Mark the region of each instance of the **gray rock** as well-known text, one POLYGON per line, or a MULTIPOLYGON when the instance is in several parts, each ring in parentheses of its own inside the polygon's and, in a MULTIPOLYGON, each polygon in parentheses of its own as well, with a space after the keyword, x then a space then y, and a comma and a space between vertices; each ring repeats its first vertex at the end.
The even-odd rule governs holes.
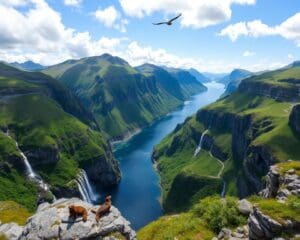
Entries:
POLYGON ((129 240, 136 240, 136 233, 131 229, 130 224, 120 213, 115 207, 111 207, 110 213, 102 217, 98 224, 95 220, 95 214, 90 211, 95 210, 100 206, 94 206, 81 200, 76 198, 71 199, 60 199, 50 205, 42 204, 38 209, 37 213, 30 218, 24 228, 20 240, 43 239, 43 240, 52 239, 68 240, 75 239, 86 239, 91 238, 100 239, 113 232, 119 232, 129 240), (73 219, 69 219, 69 213, 68 206, 73 204, 85 207, 88 211, 88 218, 86 222, 83 222, 81 218, 78 218, 74 221, 73 219))
POLYGON ((280 184, 280 174, 278 173, 275 165, 274 165, 272 166, 271 166, 269 171, 266 177, 266 188, 262 190, 259 194, 259 195, 263 197, 268 198, 276 197, 280 184))
POLYGON ((226 228, 222 228, 219 234, 218 235, 218 239, 224 239, 225 237, 225 239, 230 237, 232 232, 231 231, 230 229, 226 228))
POLYGON ((249 232, 249 238, 252 239, 256 240, 263 239, 270 239, 276 236, 276 235, 284 230, 284 226, 283 226, 279 223, 273 219, 266 215, 265 215, 255 207, 254 207, 252 212, 248 220, 249 232))
POLYGON ((287 174, 295 174, 295 170, 293 169, 289 169, 287 172, 287 174))
POLYGON ((7 239, 12 240, 18 240, 22 233, 23 229, 22 227, 15 223, 10 223, 6 224, 0 225, 0 236, 1 234, 4 235, 7 239))
POLYGON ((251 213, 252 209, 252 204, 248 201, 245 199, 243 199, 239 201, 238 204, 238 209, 240 212, 241 213, 245 215, 249 215, 251 213))

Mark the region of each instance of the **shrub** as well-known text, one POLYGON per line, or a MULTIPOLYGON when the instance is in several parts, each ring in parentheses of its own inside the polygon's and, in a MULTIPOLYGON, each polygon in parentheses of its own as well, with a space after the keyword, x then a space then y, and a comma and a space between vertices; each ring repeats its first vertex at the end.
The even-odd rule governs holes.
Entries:
POLYGON ((237 208, 237 200, 232 197, 226 197, 224 200, 217 196, 211 196, 213 197, 208 197, 202 200, 201 200, 199 204, 195 205, 193 212, 197 217, 201 217, 207 224, 209 228, 213 231, 217 233, 224 227, 235 227, 246 223, 246 218, 240 214, 237 208))

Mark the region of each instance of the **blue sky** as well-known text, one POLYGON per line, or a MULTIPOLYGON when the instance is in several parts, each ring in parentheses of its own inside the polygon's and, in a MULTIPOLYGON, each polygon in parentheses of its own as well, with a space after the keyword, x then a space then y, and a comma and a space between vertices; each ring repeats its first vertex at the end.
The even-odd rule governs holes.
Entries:
POLYGON ((162 65, 187 68, 194 67, 201 71, 218 72, 227 72, 235 68, 243 68, 253 71, 278 68, 300 58, 300 0, 164 0, 156 0, 152 2, 145 0, 14 0, 8 1, 0 0, 0 13, 4 20, 0 24, 0 56, 1 60, 10 61, 20 61, 31 60, 44 64, 53 64, 71 58, 79 58, 88 56, 99 55, 106 52, 123 57, 133 65, 137 65, 147 62, 162 65), (183 16, 172 26, 153 26, 152 22, 165 20, 179 13, 183 16))

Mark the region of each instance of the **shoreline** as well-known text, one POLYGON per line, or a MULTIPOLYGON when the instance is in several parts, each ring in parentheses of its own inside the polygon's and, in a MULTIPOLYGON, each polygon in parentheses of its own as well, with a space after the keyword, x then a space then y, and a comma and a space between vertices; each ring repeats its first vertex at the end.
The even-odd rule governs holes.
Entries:
POLYGON ((174 111, 179 110, 186 106, 190 102, 192 101, 193 97, 199 94, 207 91, 207 88, 205 91, 201 91, 191 96, 179 105, 169 112, 159 117, 153 119, 150 123, 135 129, 135 130, 124 133, 124 135, 122 135, 109 139, 109 141, 112 146, 113 147, 118 144, 123 143, 130 140, 133 137, 138 134, 143 130, 151 126, 157 122, 171 115, 174 111), (113 140, 116 139, 118 140, 113 140))

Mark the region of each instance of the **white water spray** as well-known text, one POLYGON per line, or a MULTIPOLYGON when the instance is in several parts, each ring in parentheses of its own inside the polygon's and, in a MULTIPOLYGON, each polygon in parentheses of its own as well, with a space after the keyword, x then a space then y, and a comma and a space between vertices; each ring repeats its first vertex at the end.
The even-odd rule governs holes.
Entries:
POLYGON ((198 154, 201 150, 202 148, 202 144, 204 137, 208 131, 208 130, 209 129, 205 130, 202 134, 198 145, 196 149, 195 148, 194 157, 198 155, 198 154))
POLYGON ((83 198, 83 200, 87 202, 92 203, 96 201, 98 197, 97 196, 94 192, 90 183, 87 175, 85 171, 82 169, 76 181, 77 181, 78 188, 82 198, 83 198))

